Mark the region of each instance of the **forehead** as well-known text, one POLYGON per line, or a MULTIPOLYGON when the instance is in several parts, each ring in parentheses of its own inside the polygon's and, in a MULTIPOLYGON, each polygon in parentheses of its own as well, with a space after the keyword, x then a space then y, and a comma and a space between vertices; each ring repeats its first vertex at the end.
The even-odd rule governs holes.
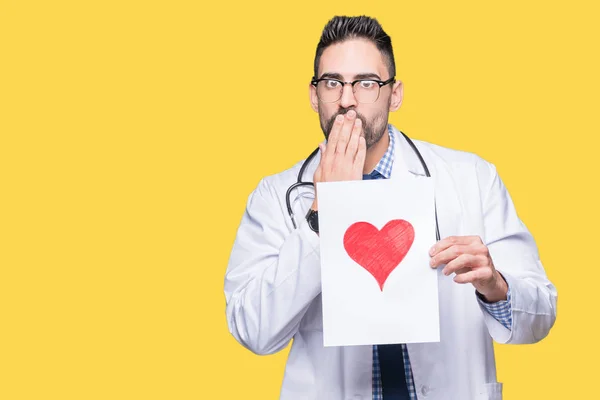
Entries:
POLYGON ((353 39, 337 43, 326 48, 322 54, 319 62, 318 75, 320 76, 324 73, 339 73, 346 79, 352 79, 355 75, 365 73, 376 73, 383 79, 389 78, 387 68, 382 54, 372 42, 362 39, 353 39))

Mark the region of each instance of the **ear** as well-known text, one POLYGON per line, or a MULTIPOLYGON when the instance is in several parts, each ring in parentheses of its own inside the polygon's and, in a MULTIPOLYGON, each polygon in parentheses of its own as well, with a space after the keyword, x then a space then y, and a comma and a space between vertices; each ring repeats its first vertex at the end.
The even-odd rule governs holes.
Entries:
POLYGON ((403 85, 402 81, 397 81, 397 82, 393 84, 391 99, 389 109, 390 112, 396 111, 400 108, 403 98, 403 85))
POLYGON ((313 85, 309 83, 309 95, 311 106, 312 109, 316 112, 318 112, 318 99, 316 91, 316 89, 313 85))

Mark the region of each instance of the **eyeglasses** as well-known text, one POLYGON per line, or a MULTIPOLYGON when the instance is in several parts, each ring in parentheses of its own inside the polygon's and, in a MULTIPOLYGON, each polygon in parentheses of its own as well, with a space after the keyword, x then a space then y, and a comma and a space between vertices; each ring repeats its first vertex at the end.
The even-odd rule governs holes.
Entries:
POLYGON ((315 86, 318 99, 322 102, 327 103, 331 103, 336 102, 341 99, 343 93, 343 89, 346 84, 351 84, 355 98, 360 103, 373 103, 377 101, 379 97, 381 87, 396 81, 392 76, 389 80, 383 81, 372 79, 363 79, 347 82, 332 78, 311 79, 311 85, 315 86))

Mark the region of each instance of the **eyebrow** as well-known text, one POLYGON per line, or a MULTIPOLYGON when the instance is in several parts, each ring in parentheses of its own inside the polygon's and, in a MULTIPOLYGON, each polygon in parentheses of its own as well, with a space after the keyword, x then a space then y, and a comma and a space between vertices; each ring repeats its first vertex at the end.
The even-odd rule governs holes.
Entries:
MULTIPOLYGON (((354 76, 352 80, 369 79, 374 79, 381 80, 381 79, 378 74, 372 73, 361 73, 354 76)), ((327 78, 337 79, 343 81, 343 77, 341 74, 337 73, 325 73, 321 75, 320 79, 327 78)))

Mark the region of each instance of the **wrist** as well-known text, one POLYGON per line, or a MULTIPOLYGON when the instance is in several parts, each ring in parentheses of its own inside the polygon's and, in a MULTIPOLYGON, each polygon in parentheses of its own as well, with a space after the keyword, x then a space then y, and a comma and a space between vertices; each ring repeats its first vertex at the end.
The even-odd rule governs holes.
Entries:
POLYGON ((496 276, 493 283, 491 290, 483 292, 478 290, 483 300, 488 303, 495 303, 499 301, 507 300, 508 284, 500 273, 496 270, 496 276))

